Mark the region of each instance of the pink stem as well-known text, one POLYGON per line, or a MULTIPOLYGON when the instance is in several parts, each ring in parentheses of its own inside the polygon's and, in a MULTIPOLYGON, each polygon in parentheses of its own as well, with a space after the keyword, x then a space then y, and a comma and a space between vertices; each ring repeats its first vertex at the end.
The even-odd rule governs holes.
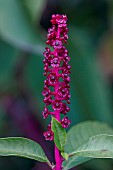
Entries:
MULTIPOLYGON (((55 170, 61 170, 62 162, 61 158, 61 154, 59 150, 55 144, 55 159, 56 163, 55 170)), ((57 101, 59 99, 58 94, 59 85, 59 81, 58 81, 55 86, 55 90, 54 88, 55 92, 56 96, 55 94, 55 97, 57 101)), ((60 112, 59 111, 55 111, 55 117, 59 122, 60 120, 60 112)), ((57 76, 58 74, 58 68, 55 68, 54 71, 56 74, 57 76)))
MULTIPOLYGON (((55 170, 61 170, 62 163, 61 159, 61 155, 59 150, 56 146, 55 144, 55 157, 56 165, 55 170)), ((60 120, 60 112, 56 111, 55 113, 55 117, 59 122, 60 120)))
POLYGON ((61 164, 62 164, 60 151, 58 149, 55 144, 55 155, 56 165, 55 170, 61 170, 61 164))

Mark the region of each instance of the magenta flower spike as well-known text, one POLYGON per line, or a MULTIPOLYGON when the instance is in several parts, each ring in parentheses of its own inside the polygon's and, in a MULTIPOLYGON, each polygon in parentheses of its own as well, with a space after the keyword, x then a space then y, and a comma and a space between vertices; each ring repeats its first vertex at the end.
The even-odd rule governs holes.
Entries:
MULTIPOLYGON (((61 124, 63 128, 68 128, 68 127, 71 122, 66 115, 61 121, 60 117, 60 113, 65 115, 71 110, 68 106, 69 103, 70 105, 70 84, 69 86, 70 79, 70 75, 69 77, 70 71, 71 66, 67 63, 71 60, 68 54, 68 51, 63 44, 67 44, 68 34, 67 36, 68 31, 67 24, 67 19, 66 15, 53 14, 51 22, 53 27, 48 29, 47 40, 46 44, 51 46, 53 48, 52 52, 50 48, 46 47, 44 53, 43 52, 44 56, 45 57, 43 61, 44 65, 44 76, 46 76, 46 80, 44 82, 44 88, 42 93, 44 97, 44 100, 45 106, 42 114, 45 120, 49 115, 53 115, 61 124), (52 110, 50 112, 48 108, 49 104, 50 105, 52 106, 52 110)), ((55 170, 61 170, 62 159, 61 158, 60 152, 56 146, 55 147, 55 155, 56 165, 55 170)), ((48 126, 47 130, 44 134, 46 140, 50 140, 50 141, 54 139, 54 134, 51 129, 51 122, 48 126)))

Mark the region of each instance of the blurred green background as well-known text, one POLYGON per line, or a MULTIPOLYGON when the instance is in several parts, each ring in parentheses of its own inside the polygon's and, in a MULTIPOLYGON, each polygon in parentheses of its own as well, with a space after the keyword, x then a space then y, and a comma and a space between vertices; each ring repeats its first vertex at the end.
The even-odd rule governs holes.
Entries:
MULTIPOLYGON (((71 97, 71 111, 67 114, 72 121, 71 127, 72 126, 84 120, 97 120, 105 122, 113 126, 113 0, 0 0, 0 137, 15 136, 21 136, 30 138, 40 143, 44 149, 50 160, 54 162, 53 153, 53 143, 49 142, 45 142, 44 138, 42 134, 50 120, 43 120, 41 113, 44 106, 42 94, 43 84, 44 79, 43 74, 43 53, 45 45, 47 30, 51 26, 50 23, 51 15, 54 13, 66 14, 68 16, 69 38, 69 43, 67 46, 71 59, 71 97)), ((8 158, 0 157, 0 170, 46 170, 50 169, 44 164, 37 163, 33 161, 21 158, 7 157, 8 158)), ((72 170, 113 170, 113 161, 108 159, 100 160, 97 159, 86 163, 75 168, 72 170)))

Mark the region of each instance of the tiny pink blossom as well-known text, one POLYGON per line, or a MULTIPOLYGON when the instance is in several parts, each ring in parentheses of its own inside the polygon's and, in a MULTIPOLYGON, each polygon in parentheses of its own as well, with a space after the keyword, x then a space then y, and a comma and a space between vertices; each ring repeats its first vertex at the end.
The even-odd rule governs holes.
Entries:
POLYGON ((62 127, 64 128, 68 128, 69 124, 70 125, 71 122, 72 121, 67 118, 69 117, 64 117, 61 121, 62 127))

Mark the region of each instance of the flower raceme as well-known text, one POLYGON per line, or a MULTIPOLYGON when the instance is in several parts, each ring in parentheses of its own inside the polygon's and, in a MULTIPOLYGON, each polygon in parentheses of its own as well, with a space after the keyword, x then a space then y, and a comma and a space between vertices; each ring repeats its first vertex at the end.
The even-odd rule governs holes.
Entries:
MULTIPOLYGON (((52 15, 52 21, 51 19, 52 27, 53 28, 49 28, 48 31, 46 44, 52 46, 50 47, 54 47, 52 52, 50 48, 46 47, 44 53, 44 61, 43 59, 44 67, 44 76, 46 76, 46 80, 44 82, 44 88, 42 93, 44 97, 44 101, 45 105, 44 109, 42 113, 44 119, 48 117, 48 115, 53 115, 61 124, 63 128, 68 128, 68 127, 71 122, 66 115, 62 120, 60 120, 60 114, 64 114, 65 116, 70 110, 70 109, 67 104, 70 104, 70 84, 69 86, 70 79, 70 75, 69 77, 70 71, 71 66, 67 63, 71 60, 68 54, 68 51, 63 44, 67 44, 68 34, 67 36, 68 31, 67 24, 67 19, 66 15, 62 15, 56 14, 57 15, 52 15), (48 106, 51 105, 52 107, 52 111, 49 111, 48 106)), ((47 131, 43 133, 47 141, 48 140, 52 140, 54 139, 54 135, 51 129, 51 122, 48 126, 47 131)))

